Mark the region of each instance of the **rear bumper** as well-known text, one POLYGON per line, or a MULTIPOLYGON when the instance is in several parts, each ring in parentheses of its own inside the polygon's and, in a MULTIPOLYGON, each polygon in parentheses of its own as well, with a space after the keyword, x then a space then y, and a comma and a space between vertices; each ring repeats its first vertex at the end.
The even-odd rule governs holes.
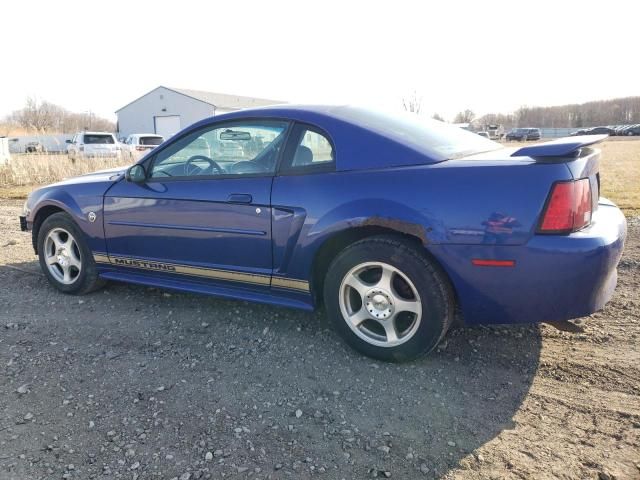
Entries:
POLYGON ((102 151, 94 152, 85 150, 77 153, 76 156, 80 158, 117 158, 121 156, 121 151, 102 151))
POLYGON ((561 321, 588 315, 602 308, 611 297, 617 283, 617 266, 622 254, 626 232, 626 221, 623 214, 614 204, 602 199, 591 226, 581 231, 566 236, 536 235, 525 245, 515 246, 493 245, 441 245, 431 248, 432 253, 439 259, 453 282, 466 324, 487 323, 524 323, 546 321, 561 321), (515 267, 478 267, 471 264, 472 258, 515 260, 515 267))
POLYGON ((80 155, 78 155, 82 158, 118 158, 120 155, 120 153, 84 153, 80 155))

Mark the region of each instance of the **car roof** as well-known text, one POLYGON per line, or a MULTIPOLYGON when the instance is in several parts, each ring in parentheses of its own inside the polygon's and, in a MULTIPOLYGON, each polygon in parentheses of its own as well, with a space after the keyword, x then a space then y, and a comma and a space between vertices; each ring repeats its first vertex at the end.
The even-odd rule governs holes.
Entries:
POLYGON ((78 132, 82 134, 97 135, 114 135, 113 133, 109 132, 91 131, 81 131, 83 132, 78 132))
MULTIPOLYGON (((187 128, 184 133, 219 122, 247 119, 278 119, 306 123, 325 131, 333 142, 337 154, 336 163, 336 170, 353 170, 436 163, 452 158, 427 142, 421 141, 410 133, 413 128, 420 132, 429 132, 430 125, 435 129, 452 129, 459 133, 460 128, 424 117, 392 112, 382 112, 364 107, 348 105, 308 105, 282 104, 249 109, 218 115, 203 120, 187 128)), ((467 132, 473 137, 488 144, 485 151, 501 148, 498 144, 482 138, 472 132, 467 132)))

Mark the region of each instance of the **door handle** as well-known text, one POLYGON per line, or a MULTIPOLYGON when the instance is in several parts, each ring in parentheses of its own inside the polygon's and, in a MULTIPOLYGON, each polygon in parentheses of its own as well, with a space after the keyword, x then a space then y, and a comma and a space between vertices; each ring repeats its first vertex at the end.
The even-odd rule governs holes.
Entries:
POLYGON ((230 194, 227 201, 230 203, 244 203, 248 204, 252 202, 252 196, 249 194, 230 194))

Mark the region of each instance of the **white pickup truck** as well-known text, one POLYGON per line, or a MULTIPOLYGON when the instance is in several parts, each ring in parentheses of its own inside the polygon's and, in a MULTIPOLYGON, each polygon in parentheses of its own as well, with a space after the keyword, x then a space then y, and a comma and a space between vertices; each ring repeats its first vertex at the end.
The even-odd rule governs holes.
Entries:
POLYGON ((86 131, 76 133, 72 139, 67 141, 67 154, 72 161, 82 158, 93 158, 97 157, 108 158, 119 158, 121 155, 121 148, 115 137, 112 133, 104 132, 90 132, 86 131))

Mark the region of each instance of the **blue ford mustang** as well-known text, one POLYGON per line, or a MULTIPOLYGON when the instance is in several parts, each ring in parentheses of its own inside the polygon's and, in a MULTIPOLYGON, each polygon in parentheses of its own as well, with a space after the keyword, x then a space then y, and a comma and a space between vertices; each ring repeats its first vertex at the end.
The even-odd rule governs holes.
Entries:
POLYGON ((177 134, 127 170, 97 172, 42 188, 29 195, 21 221, 22 229, 32 231, 33 244, 46 277, 60 291, 73 294, 89 293, 109 279, 311 310, 323 304, 333 325, 349 344, 364 354, 387 360, 407 360, 431 351, 445 334, 458 310, 466 324, 559 321, 587 315, 601 308, 613 294, 626 231, 625 217, 614 204, 599 196, 599 151, 591 147, 605 136, 574 137, 520 148, 507 148, 459 128, 435 121, 422 122, 415 116, 392 116, 354 107, 284 106, 242 111, 206 119, 177 134))

